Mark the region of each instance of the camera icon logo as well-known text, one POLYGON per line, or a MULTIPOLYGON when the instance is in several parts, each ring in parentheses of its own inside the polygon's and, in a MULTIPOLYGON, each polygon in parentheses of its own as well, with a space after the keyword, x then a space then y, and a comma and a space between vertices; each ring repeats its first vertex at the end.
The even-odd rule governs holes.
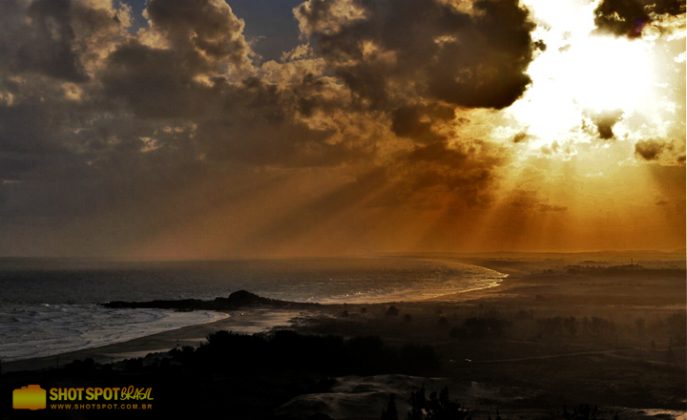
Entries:
POLYGON ((46 390, 39 385, 32 384, 25 386, 13 390, 12 396, 13 401, 12 405, 13 409, 24 410, 41 410, 46 408, 46 390))

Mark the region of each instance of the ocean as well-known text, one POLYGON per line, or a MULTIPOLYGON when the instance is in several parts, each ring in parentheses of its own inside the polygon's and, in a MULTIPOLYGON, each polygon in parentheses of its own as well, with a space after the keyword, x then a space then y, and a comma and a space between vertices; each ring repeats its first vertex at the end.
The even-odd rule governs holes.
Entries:
POLYGON ((262 296, 293 301, 331 303, 373 303, 391 301, 418 300, 494 286, 506 275, 487 268, 446 260, 399 257, 372 258, 254 260, 144 263, 136 262, 106 262, 77 260, 11 259, 0 260, 0 360, 9 361, 50 355, 123 341, 179 327, 211 322, 224 318, 226 314, 210 311, 179 312, 151 309, 106 309, 99 304, 113 300, 139 301, 143 300, 192 298, 211 299, 244 289, 262 296))

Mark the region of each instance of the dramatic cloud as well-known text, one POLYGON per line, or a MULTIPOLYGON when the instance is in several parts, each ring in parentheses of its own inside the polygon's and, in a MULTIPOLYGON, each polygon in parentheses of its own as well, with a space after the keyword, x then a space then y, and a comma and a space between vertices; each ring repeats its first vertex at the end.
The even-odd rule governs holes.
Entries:
POLYGON ((419 1, 408 0, 394 1, 339 0, 333 1, 309 0, 294 10, 302 32, 312 38, 315 49, 327 59, 337 73, 361 100, 373 107, 385 107, 399 100, 407 101, 416 98, 442 101, 459 106, 502 108, 509 105, 521 95, 530 80, 524 72, 532 57, 533 44, 530 35, 533 25, 528 19, 528 13, 514 1, 477 0, 468 12, 460 8, 461 2, 419 1))
POLYGON ((635 153, 642 158, 649 161, 657 160, 660 156, 668 147, 666 143, 654 140, 647 140, 636 143, 635 148, 635 153))
POLYGON ((3 59, 0 68, 10 72, 29 72, 51 76, 63 80, 75 82, 82 82, 88 79, 99 59, 110 51, 112 45, 120 39, 129 21, 128 9, 123 6, 116 10, 108 1, 97 2, 62 0, 44 0, 28 1, 8 0, 0 4, 3 25, 0 29, 0 55, 3 59))
POLYGON ((593 119, 598 131, 599 137, 604 140, 608 140, 614 138, 614 134, 613 129, 614 125, 622 118, 622 111, 610 111, 612 112, 607 112, 596 115, 593 119))
POLYGON ((221 0, 153 0, 148 3, 146 13, 152 24, 152 28, 163 33, 173 49, 177 50, 181 55, 190 54, 194 56, 198 54, 207 57, 207 61, 221 62, 238 68, 251 66, 249 58, 252 53, 243 35, 244 22, 236 17, 227 3, 221 0))
POLYGON ((603 0, 596 9, 595 13, 596 17, 595 22, 600 29, 618 35, 623 35, 631 38, 635 38, 641 36, 643 29, 652 22, 661 20, 663 16, 667 15, 672 16, 680 15, 685 13, 685 2, 681 0, 603 0))
POLYGON ((533 26, 526 11, 515 1, 476 1, 466 8, 466 2, 424 1, 308 0, 294 10, 301 31, 316 55, 326 62, 326 71, 343 82, 351 94, 351 107, 365 118, 388 118, 391 131, 396 137, 410 141, 405 148, 407 152, 385 160, 380 174, 387 174, 389 189, 383 197, 394 197, 390 202, 416 199, 426 202, 436 201, 439 196, 449 194, 471 203, 488 201, 490 187, 495 179, 493 171, 503 160, 502 152, 471 136, 456 136, 470 108, 503 108, 513 103, 523 93, 530 81, 525 72, 535 47, 530 36, 533 26))
MULTIPOLYGON (((179 240, 160 242, 170 232, 213 238, 207 249, 269 253, 276 244, 286 249, 306 233, 321 242, 338 233, 341 243, 354 243, 380 224, 377 242, 413 231, 424 238, 418 243, 431 244, 436 236, 454 244, 449 226, 486 216, 500 198, 497 193, 519 150, 526 147, 544 147, 526 124, 502 130, 505 142, 493 141, 494 126, 505 121, 503 110, 519 100, 532 85, 528 67, 535 56, 549 50, 530 35, 535 29, 528 11, 515 0, 305 0, 279 22, 300 33, 298 44, 265 60, 252 49, 260 41, 245 35, 253 23, 224 0, 148 0, 136 16, 124 0, 5 0, 0 2, 0 227, 9 239, 0 242, 0 253, 114 253, 147 243, 150 248, 179 245, 179 240), (425 218, 431 219, 429 232, 418 232, 425 218)), ((554 218, 569 212, 567 207, 533 194, 505 212, 533 211, 554 218)), ((613 138, 622 115, 610 112, 589 120, 603 140, 613 138)), ((625 22, 630 6, 605 0, 596 16, 625 22)), ((664 14, 683 13, 685 8, 640 3, 649 20, 664 14)), ((639 142, 636 154, 646 160, 658 159, 666 147, 639 142)))

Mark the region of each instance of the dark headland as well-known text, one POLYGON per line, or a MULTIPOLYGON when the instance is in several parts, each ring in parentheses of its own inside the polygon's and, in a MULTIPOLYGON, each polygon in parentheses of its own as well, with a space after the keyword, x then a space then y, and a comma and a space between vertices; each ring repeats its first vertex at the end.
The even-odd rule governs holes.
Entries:
POLYGON ((102 304, 108 308, 118 309, 133 308, 147 308, 183 310, 205 310, 230 311, 242 309, 255 308, 290 309, 296 310, 305 309, 314 309, 321 305, 314 303, 306 303, 285 301, 262 297, 244 290, 240 290, 230 294, 228 297, 218 297, 213 300, 185 299, 175 300, 156 300, 139 302, 135 301, 113 301, 102 304))

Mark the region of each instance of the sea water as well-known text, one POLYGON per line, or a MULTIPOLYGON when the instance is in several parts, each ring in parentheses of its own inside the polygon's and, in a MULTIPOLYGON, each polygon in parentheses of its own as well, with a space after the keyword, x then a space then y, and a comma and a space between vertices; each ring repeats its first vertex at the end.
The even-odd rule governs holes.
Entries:
POLYGON ((113 300, 133 301, 188 298, 211 299, 244 289, 265 297, 304 302, 337 303, 352 303, 418 300, 494 286, 505 276, 501 273, 482 267, 444 260, 396 257, 371 258, 260 260, 146 263, 63 260, 0 260, 0 360, 16 360, 55 354, 123 341, 170 329, 220 320, 227 315, 211 311, 180 312, 152 309, 107 309, 100 304, 113 300))

